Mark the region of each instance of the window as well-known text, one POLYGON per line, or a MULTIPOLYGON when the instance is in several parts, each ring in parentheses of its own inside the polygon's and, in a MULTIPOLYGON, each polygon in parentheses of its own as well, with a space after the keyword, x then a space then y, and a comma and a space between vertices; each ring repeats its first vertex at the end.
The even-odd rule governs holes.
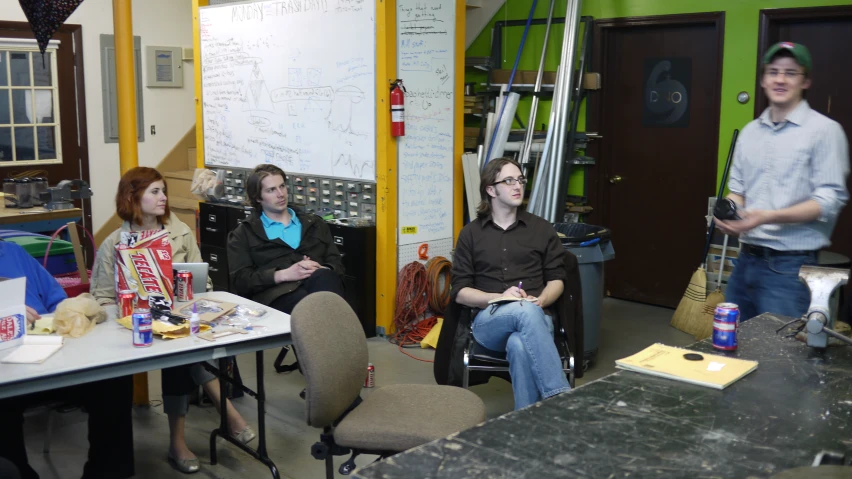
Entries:
POLYGON ((43 56, 34 41, 24 41, 16 39, 0 39, 0 167, 31 165, 62 164, 61 137, 59 121, 59 103, 56 56, 58 42, 52 41, 43 56))

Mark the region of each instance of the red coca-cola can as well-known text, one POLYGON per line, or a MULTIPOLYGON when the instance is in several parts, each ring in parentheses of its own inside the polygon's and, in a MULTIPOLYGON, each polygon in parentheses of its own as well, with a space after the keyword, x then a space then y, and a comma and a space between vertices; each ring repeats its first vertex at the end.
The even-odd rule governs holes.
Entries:
POLYGON ((120 317, 126 317, 132 315, 135 307, 136 299, 137 294, 135 290, 122 290, 118 292, 118 305, 120 317))
POLYGON ((375 384, 375 368, 372 363, 368 363, 367 374, 365 378, 364 387, 367 388, 373 388, 375 384))
POLYGON ((179 302, 193 301, 192 280, 192 275, 191 271, 185 270, 178 270, 175 280, 175 299, 179 302))

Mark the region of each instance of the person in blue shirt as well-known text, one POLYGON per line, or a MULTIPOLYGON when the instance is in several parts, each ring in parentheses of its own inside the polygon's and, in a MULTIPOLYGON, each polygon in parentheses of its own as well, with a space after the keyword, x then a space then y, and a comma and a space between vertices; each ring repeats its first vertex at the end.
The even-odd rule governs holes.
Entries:
POLYGON ((54 278, 31 256, 20 246, 14 243, 0 241, 0 277, 12 279, 23 277, 27 278, 25 302, 27 306, 27 320, 32 323, 42 315, 53 312, 58 304, 67 297, 65 292, 54 278))
POLYGON ((268 163, 256 167, 246 180, 246 192, 249 205, 254 208, 254 213, 230 232, 228 239, 228 261, 233 292, 288 314, 301 299, 314 292, 329 291, 344 297, 344 287, 342 279, 344 268, 341 256, 332 238, 328 225, 317 215, 300 213, 289 207, 285 171, 268 163))
MULTIPOLYGON (((38 479, 38 475, 28 462, 24 439, 24 410, 47 400, 62 400, 81 405, 89 413, 88 424, 89 453, 82 477, 86 479, 121 479, 133 476, 135 472, 133 446, 132 417, 131 413, 133 388, 132 375, 93 382, 0 400, 0 456, 15 465, 22 479, 38 479)), ((9 279, 25 277, 27 281, 25 302, 27 307, 27 319, 31 324, 43 314, 53 313, 56 308, 67 296, 57 281, 33 258, 20 245, 0 240, 0 278, 9 279)), ((17 367, 8 364, 6 368, 17 367)))

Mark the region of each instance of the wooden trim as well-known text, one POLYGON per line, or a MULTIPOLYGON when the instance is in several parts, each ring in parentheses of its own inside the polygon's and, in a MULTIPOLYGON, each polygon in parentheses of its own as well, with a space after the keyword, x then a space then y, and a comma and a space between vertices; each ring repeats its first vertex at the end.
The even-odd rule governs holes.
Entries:
MULTIPOLYGON (((79 136, 79 159, 82 177, 88 182, 90 177, 90 166, 89 161, 86 98, 85 91, 82 25, 66 25, 59 27, 71 29, 74 45, 74 54, 77 107, 77 116, 79 136)), ((92 216, 91 199, 81 201, 83 212, 83 224, 87 230, 92 231, 93 223, 92 216)), ((95 254, 93 250, 89 256, 93 259, 95 254)))
POLYGON ((209 0, 192 0, 193 55, 194 80, 195 96, 194 94, 196 125, 196 154, 197 168, 205 168, 204 147, 203 111, 202 94, 202 73, 201 56, 200 27, 199 18, 200 20, 199 8, 209 5, 209 0))
MULTIPOLYGON (((587 131, 603 133, 606 121, 611 120, 604 117, 603 110, 604 105, 603 94, 607 91, 608 73, 606 69, 605 54, 608 44, 608 34, 615 29, 648 26, 660 26, 713 24, 716 30, 717 42, 717 60, 718 70, 713 102, 714 106, 713 115, 717 122, 713 132, 716 149, 716 158, 718 158, 720 117, 721 113, 721 93, 723 66, 725 12, 707 12, 705 13, 618 18, 595 20, 594 24, 592 54, 592 64, 601 75, 601 90, 588 91, 587 118, 587 131)), ((601 186, 605 184, 611 174, 609 170, 610 164, 601 160, 611 158, 610 149, 614 139, 605 137, 600 140, 591 142, 588 148, 589 155, 598 160, 594 173, 585 175, 588 188, 585 192, 589 202, 594 208, 587 221, 592 224, 608 224, 610 205, 604 201, 605 195, 601 186)), ((713 179, 713 192, 717 184, 718 161, 707 164, 708 173, 713 179)))
POLYGON ((845 5, 841 6, 815 7, 772 9, 760 9, 757 56, 756 61, 754 115, 756 119, 769 105, 760 83, 761 77, 762 58, 764 53, 770 46, 770 38, 773 28, 777 28, 779 24, 796 21, 814 21, 852 17, 852 5, 845 5))
POLYGON ((461 0, 455 0, 455 105, 453 164, 454 179, 453 218, 453 246, 464 224, 464 172, 462 158, 464 151, 464 97, 465 55, 465 41, 466 9, 465 2, 461 0))
POLYGON ((658 26, 687 25, 707 23, 713 23, 718 25, 720 21, 724 24, 724 12, 704 12, 702 13, 634 17, 626 17, 595 20, 595 28, 605 29, 610 28, 648 26, 658 26))

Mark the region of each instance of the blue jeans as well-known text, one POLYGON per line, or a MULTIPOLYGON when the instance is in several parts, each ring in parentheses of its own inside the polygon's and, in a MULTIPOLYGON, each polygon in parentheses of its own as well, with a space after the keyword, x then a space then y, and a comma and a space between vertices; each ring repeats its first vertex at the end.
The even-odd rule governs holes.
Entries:
POLYGON ((563 370, 561 360, 553 338, 553 322, 540 307, 528 302, 514 302, 501 305, 492 315, 490 306, 477 314, 472 327, 474 338, 481 346, 494 351, 506 353, 512 382, 516 410, 530 405, 542 399, 570 390, 570 386, 563 370))
POLYGON ((759 256, 745 253, 740 253, 736 266, 730 277, 725 295, 726 301, 737 304, 740 310, 740 321, 747 320, 765 312, 796 318, 806 313, 810 302, 810 293, 808 288, 797 276, 802 265, 817 265, 817 252, 799 255, 763 255, 759 256))

